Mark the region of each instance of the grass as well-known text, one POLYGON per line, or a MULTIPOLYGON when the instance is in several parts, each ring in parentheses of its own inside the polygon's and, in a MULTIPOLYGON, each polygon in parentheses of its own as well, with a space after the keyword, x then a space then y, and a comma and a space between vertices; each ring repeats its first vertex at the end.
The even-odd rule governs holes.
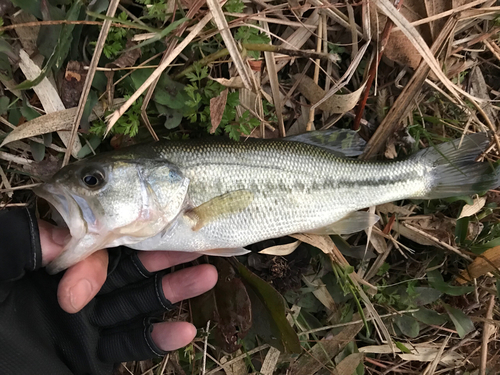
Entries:
MULTIPOLYGON (((1 146, 0 171, 2 207, 27 204, 19 191, 41 181, 35 176, 57 170, 63 161, 158 138, 172 140, 218 136, 244 141, 247 137, 270 138, 332 126, 360 128, 358 133, 369 142, 362 159, 395 159, 471 132, 489 131, 492 142, 482 157, 494 164, 499 160, 498 137, 493 130, 498 123, 499 71, 499 7, 489 1, 459 2, 453 18, 443 1, 441 14, 408 2, 399 11, 387 0, 372 2, 369 11, 362 2, 276 1, 179 2, 163 0, 110 1, 118 10, 104 16, 106 9, 89 8, 75 0, 63 6, 48 0, 51 11, 60 16, 53 21, 39 21, 26 1, 0 17, 0 79, 3 95, 0 99, 0 137, 4 138, 15 127, 18 141, 1 146), (59 117, 72 96, 83 117, 64 128, 55 120, 30 128, 31 119, 53 112, 59 117), (29 51, 27 63, 18 65, 14 43, 29 51), (368 95, 346 96, 357 91, 369 80, 368 95), (98 102, 105 109, 89 122, 89 115, 98 102), (33 62, 38 52, 45 54, 41 72, 33 62), (90 77, 89 95, 80 101, 86 77, 90 77), (34 85, 46 77, 55 78, 57 85, 34 85), (81 68, 66 70, 69 60, 84 62, 81 68), (43 46, 38 42, 41 24, 48 33, 43 46), (316 104, 328 92, 329 110, 316 104), (313 80, 306 85, 300 84, 300 74, 313 80), (88 62, 97 53, 95 67, 88 62)), ((497 339, 493 334, 498 326, 498 274, 500 246, 499 191, 493 190, 480 197, 424 201, 406 200, 373 208, 381 219, 371 231, 341 237, 302 236, 300 246, 289 256, 275 256, 252 254, 232 263, 242 281, 216 304, 239 298, 251 303, 254 322, 251 328, 234 327, 238 345, 226 348, 218 326, 192 313, 204 308, 211 318, 214 306, 193 299, 164 319, 201 320, 199 334, 192 344, 159 360, 123 364, 119 374, 244 374, 251 373, 278 374, 443 374, 492 374, 500 372, 497 339), (464 272, 472 275, 472 282, 459 281, 464 272), (269 301, 279 301, 283 298, 274 309, 267 308, 269 301)), ((286 246, 291 240, 284 238, 253 245, 255 252, 270 246, 286 246)))

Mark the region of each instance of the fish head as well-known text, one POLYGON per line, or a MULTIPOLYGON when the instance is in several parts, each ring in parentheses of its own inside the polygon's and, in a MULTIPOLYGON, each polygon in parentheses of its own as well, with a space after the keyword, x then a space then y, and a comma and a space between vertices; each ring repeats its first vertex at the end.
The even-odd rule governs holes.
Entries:
POLYGON ((177 217, 185 205, 189 183, 176 166, 164 161, 146 160, 135 160, 131 158, 94 158, 88 161, 82 161, 66 166, 53 176, 51 180, 35 189, 36 194, 50 203, 61 216, 69 229, 71 238, 60 257, 55 260, 52 270, 60 271, 81 260, 99 249, 136 243, 160 233, 177 217))

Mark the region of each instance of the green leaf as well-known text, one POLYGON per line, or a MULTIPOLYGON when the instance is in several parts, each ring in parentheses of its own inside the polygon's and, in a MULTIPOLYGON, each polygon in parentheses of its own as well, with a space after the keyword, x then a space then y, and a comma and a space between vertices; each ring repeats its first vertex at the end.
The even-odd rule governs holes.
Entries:
POLYGON ((0 98, 0 115, 1 115, 8 111, 7 110, 10 103, 10 101, 8 97, 7 96, 3 96, 1 97, 0 98))
POLYGON ((8 56, 4 53, 0 53, 0 78, 7 80, 8 80, 12 79, 12 69, 8 56))
POLYGON ((31 152, 35 161, 39 162, 43 160, 45 155, 45 145, 41 143, 33 142, 35 141, 30 141, 30 146, 31 152))
POLYGON ((404 314, 405 315, 398 316, 394 319, 396 324, 403 334, 411 338, 414 338, 418 336, 420 329, 420 327, 418 321, 410 315, 404 314))
POLYGON ((434 288, 443 293, 453 296, 459 296, 470 292, 474 290, 474 286, 452 286, 445 282, 439 270, 433 270, 427 272, 427 277, 430 285, 434 288))
POLYGON ((23 102, 23 106, 20 109, 21 114, 29 121, 34 119, 40 116, 40 113, 39 113, 34 109, 26 104, 26 102, 23 102))
POLYGON ((468 226, 470 219, 469 217, 464 217, 462 218, 457 220, 455 230, 455 237, 456 243, 460 245, 464 244, 468 231, 468 226))
POLYGON ((96 92, 92 90, 91 90, 87 98, 84 109, 81 121, 80 122, 80 126, 83 130, 88 131, 90 127, 89 121, 89 117, 91 114, 93 109, 97 103, 98 101, 98 97, 96 92))
POLYGON ((474 253, 479 255, 491 248, 498 246, 500 246, 500 237, 498 238, 496 238, 488 242, 483 244, 477 245, 472 246, 471 249, 474 253))
POLYGON ((27 12, 28 13, 33 15, 39 19, 43 18, 42 17, 41 10, 41 0, 11 0, 14 5, 21 8, 22 10, 27 12))
POLYGON ((96 135, 92 135, 83 146, 76 156, 79 158, 83 158, 86 156, 91 154, 93 149, 94 150, 99 146, 102 141, 101 137, 96 135))
MULTIPOLYGON (((249 295, 253 292, 264 306, 272 318, 272 322, 279 329, 276 333, 279 340, 286 352, 291 353, 301 353, 302 350, 298 336, 286 319, 285 304, 283 297, 270 285, 260 278, 251 272, 234 258, 230 261, 242 277, 247 287, 249 295)), ((263 320, 262 318, 256 317, 256 320, 263 320)))
POLYGON ((404 353, 411 353, 411 350, 410 350, 402 343, 398 341, 395 342, 397 348, 401 350, 404 353))
POLYGON ((182 120, 182 114, 178 111, 173 109, 169 109, 169 113, 165 113, 166 119, 164 125, 166 129, 173 129, 179 126, 182 120))
POLYGON ((244 11, 245 6, 242 0, 228 0, 223 7, 223 8, 226 12, 233 13, 240 13, 244 11))
POLYGON ((496 283, 497 297, 498 298, 500 298, 500 279, 497 279, 496 283))
POLYGON ((413 292, 410 296, 407 290, 400 291, 400 303, 406 306, 417 306, 417 307, 429 304, 439 299, 442 294, 440 291, 433 288, 427 287, 415 287, 413 292))
POLYGON ((469 196, 459 196, 455 197, 451 197, 443 199, 445 201, 449 203, 453 203, 459 201, 464 201, 466 204, 473 205, 473 199, 469 196))
POLYGON ((434 325, 439 326, 447 322, 448 321, 444 315, 440 314, 433 310, 424 308, 421 308, 417 311, 412 313, 413 317, 415 318, 421 322, 428 325, 434 325))
POLYGON ((444 306, 454 324, 458 334, 459 334, 460 338, 464 338, 468 333, 472 332, 475 328, 473 323, 470 318, 466 315, 460 310, 444 303, 444 306))
POLYGON ((52 144, 52 138, 53 140, 52 133, 47 133, 42 135, 44 143, 45 146, 48 147, 52 144))

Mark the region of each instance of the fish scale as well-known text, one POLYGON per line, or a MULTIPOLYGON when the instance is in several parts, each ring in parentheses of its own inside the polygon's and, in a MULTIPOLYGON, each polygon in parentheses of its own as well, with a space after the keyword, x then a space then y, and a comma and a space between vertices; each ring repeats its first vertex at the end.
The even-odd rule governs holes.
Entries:
MULTIPOLYGON (((270 238, 307 231, 326 226, 340 219, 350 212, 369 206, 396 200, 409 196, 418 196, 426 193, 422 178, 424 168, 411 160, 393 163, 369 163, 347 159, 341 159, 324 149, 296 142, 275 142, 250 141, 223 148, 219 143, 198 145, 187 143, 158 145, 154 149, 161 157, 178 166, 184 175, 190 179, 189 198, 194 207, 230 191, 247 190, 254 193, 254 201, 243 211, 210 223, 186 239, 182 234, 186 231, 182 225, 157 242, 156 248, 186 250, 196 248, 200 251, 223 247, 229 242, 235 247, 244 246, 270 238)), ((133 248, 143 248, 141 242, 133 248)), ((148 241, 145 246, 149 248, 152 241, 148 241)))
POLYGON ((294 139, 276 140, 247 140, 239 143, 218 139, 177 142, 163 141, 148 145, 140 145, 79 161, 62 169, 47 184, 35 189, 36 193, 50 202, 58 210, 70 229, 72 238, 62 255, 49 266, 49 272, 55 273, 75 263, 102 247, 124 245, 139 250, 165 250, 195 252, 226 256, 247 253, 243 247, 264 240, 300 232, 332 233, 343 234, 363 230, 375 223, 377 217, 366 212, 356 212, 367 207, 407 198, 431 199, 479 193, 500 185, 500 171, 486 163, 476 163, 475 158, 488 141, 486 134, 476 134, 421 151, 404 160, 388 162, 368 162, 337 156, 343 149, 334 143, 336 133, 311 132, 294 139))

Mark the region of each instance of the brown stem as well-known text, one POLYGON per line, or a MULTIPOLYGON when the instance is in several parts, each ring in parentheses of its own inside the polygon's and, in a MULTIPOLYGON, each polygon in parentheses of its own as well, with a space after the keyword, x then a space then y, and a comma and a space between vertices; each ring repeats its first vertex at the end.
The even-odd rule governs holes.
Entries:
MULTIPOLYGON (((353 124, 353 130, 358 130, 360 126, 361 121, 367 101, 371 87, 376 76, 376 73, 382 57, 389 40, 392 29, 394 27, 394 23, 388 17, 383 31, 381 35, 380 50, 379 48, 378 58, 373 60, 370 67, 369 74, 366 86, 364 91, 359 105, 359 109, 353 124)), ((396 9, 400 9, 404 0, 395 0, 395 4, 396 9)))

